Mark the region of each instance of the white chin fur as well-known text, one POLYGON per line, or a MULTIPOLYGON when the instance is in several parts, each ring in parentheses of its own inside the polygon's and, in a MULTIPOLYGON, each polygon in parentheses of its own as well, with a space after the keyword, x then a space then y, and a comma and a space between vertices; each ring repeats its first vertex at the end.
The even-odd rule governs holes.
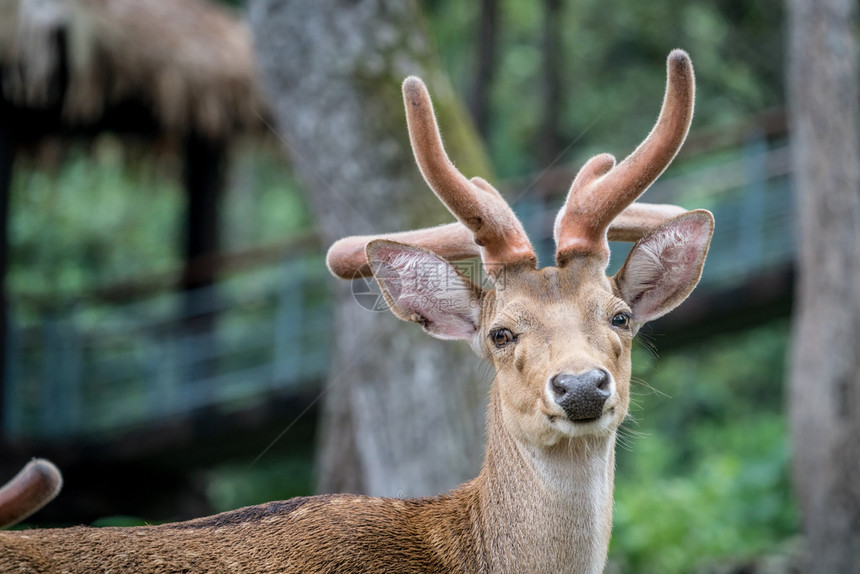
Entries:
POLYGON ((565 437, 572 438, 580 436, 599 434, 605 434, 612 431, 611 426, 614 415, 614 408, 606 411, 596 420, 589 422, 574 422, 564 418, 560 417, 553 421, 553 426, 565 437))

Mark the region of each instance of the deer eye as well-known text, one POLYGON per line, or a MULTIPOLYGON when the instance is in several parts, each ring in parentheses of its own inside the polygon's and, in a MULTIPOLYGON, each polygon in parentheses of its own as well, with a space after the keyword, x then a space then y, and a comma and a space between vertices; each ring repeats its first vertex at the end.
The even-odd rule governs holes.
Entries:
POLYGON ((627 313, 621 312, 623 313, 618 313, 612 317, 611 322, 611 326, 618 328, 628 328, 630 320, 630 315, 627 313))
POLYGON ((490 332, 490 337, 494 345, 498 348, 503 347, 513 341, 515 338, 513 334, 510 330, 505 328, 497 329, 490 332))

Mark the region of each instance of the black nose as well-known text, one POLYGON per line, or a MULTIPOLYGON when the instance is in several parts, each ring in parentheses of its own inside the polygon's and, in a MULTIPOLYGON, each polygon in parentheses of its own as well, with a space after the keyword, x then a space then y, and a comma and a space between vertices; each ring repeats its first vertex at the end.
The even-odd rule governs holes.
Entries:
POLYGON ((602 414, 604 402, 610 397, 609 384, 610 378, 607 372, 601 369, 593 369, 584 373, 575 375, 564 373, 557 375, 551 379, 550 386, 557 404, 562 407, 570 420, 584 422, 599 418, 602 414))

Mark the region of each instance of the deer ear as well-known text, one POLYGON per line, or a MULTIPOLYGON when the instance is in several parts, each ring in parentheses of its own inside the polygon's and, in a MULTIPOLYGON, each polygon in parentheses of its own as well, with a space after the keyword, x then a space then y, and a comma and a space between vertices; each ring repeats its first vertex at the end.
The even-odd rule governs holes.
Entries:
POLYGON ((661 317, 676 307, 687 298, 699 281, 714 228, 713 214, 705 210, 694 210, 674 218, 639 240, 633 247, 624 264, 614 278, 623 299, 630 305, 635 321, 642 323, 661 317))
POLYGON ((478 329, 481 306, 481 289, 464 276, 446 260, 427 250, 387 240, 373 240, 366 247, 367 259, 374 275, 392 312, 400 319, 419 323, 428 334, 441 339, 471 339, 478 329))

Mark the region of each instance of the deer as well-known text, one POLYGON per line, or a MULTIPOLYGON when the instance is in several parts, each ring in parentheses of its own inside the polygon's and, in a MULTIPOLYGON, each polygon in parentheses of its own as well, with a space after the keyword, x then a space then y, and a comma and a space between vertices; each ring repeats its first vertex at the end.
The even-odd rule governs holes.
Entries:
POLYGON ((347 494, 318 495, 253 506, 188 521, 139 527, 38 529, 0 533, 0 570, 27 572, 106 572, 396 573, 602 572, 611 535, 616 437, 630 407, 631 343, 642 325, 675 309, 698 284, 715 226, 710 212, 636 202, 673 160, 686 137, 693 116, 695 87, 692 64, 686 51, 673 50, 668 57, 666 91, 656 125, 638 147, 618 165, 609 153, 592 157, 581 167, 554 222, 555 265, 541 267, 523 226, 501 194, 483 178, 463 176, 446 155, 426 85, 415 76, 402 83, 407 126, 416 162, 428 185, 457 220, 451 224, 415 230, 345 238, 333 243, 326 257, 330 272, 343 279, 373 276, 395 317, 418 324, 433 338, 465 341, 495 372, 490 386, 484 463, 478 477, 446 493, 418 499, 378 498, 347 494), (619 272, 606 276, 612 240, 635 242, 619 272), (484 288, 459 271, 455 262, 479 257, 488 281, 484 288))

